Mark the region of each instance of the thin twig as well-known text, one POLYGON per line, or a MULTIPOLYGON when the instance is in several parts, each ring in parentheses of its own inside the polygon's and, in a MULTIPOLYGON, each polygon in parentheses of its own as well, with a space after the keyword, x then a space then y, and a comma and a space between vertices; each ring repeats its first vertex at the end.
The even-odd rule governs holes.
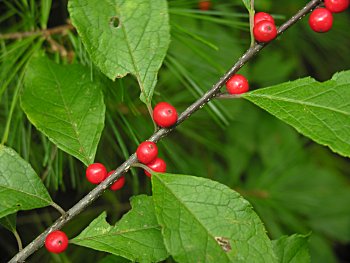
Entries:
POLYGON ((23 32, 17 32, 5 34, 0 34, 0 39, 6 40, 11 39, 20 39, 36 35, 42 35, 46 37, 56 34, 64 34, 68 31, 70 31, 74 29, 74 28, 72 24, 65 24, 67 25, 63 25, 47 29, 31 31, 23 32))
MULTIPOLYGON (((10 263, 20 262, 24 260, 32 254, 44 244, 45 237, 52 231, 59 229, 84 210, 91 204, 111 185, 119 178, 130 169, 131 166, 138 161, 134 152, 122 165, 117 168, 113 174, 106 178, 107 179, 97 186, 84 197, 76 204, 72 208, 68 210, 66 216, 62 216, 58 219, 47 229, 21 251, 14 256, 9 262, 10 263)), ((234 74, 263 48, 268 44, 264 44, 256 44, 247 50, 243 55, 225 75, 221 77, 219 81, 208 91, 200 98, 187 108, 179 117, 177 122, 173 127, 166 129, 161 129, 155 132, 148 140, 149 141, 157 142, 162 138, 166 136, 175 129, 176 126, 180 124, 218 95, 220 89, 233 74, 234 74)), ((312 0, 301 10, 278 29, 278 35, 282 34, 282 33, 320 4, 323 0, 312 0)))

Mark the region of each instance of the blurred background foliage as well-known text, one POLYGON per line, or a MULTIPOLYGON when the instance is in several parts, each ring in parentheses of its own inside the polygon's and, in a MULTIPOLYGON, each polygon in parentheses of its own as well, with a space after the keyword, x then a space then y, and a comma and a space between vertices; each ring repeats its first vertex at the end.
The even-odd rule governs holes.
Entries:
MULTIPOLYGON (((238 100, 218 100, 212 102, 184 123, 171 135, 159 143, 160 155, 166 160, 169 172, 207 177, 225 184, 239 192, 250 201, 264 222, 271 238, 275 239, 284 234, 300 233, 311 234, 310 247, 313 263, 350 262, 349 246, 350 238, 350 215, 349 160, 341 157, 303 137, 290 127, 247 102, 238 100)), ((20 94, 25 66, 32 55, 38 52, 45 52, 58 63, 81 63, 91 68, 91 74, 102 78, 107 109, 105 126, 95 161, 103 163, 111 170, 115 168, 134 152, 139 142, 149 137, 153 131, 153 126, 146 107, 140 102, 137 82, 130 76, 112 82, 102 76, 94 66, 75 31, 71 29, 54 34, 38 33, 11 39, 3 38, 7 34, 52 28, 69 23, 66 0, 0 0, 0 136, 2 143, 15 149, 25 160, 29 161, 48 188, 53 199, 67 210, 93 187, 86 182, 84 174, 85 167, 78 161, 60 150, 30 124, 20 107, 20 94)), ((248 15, 241 0, 212 0, 212 8, 207 11, 198 10, 198 0, 168 0, 172 40, 164 64, 159 73, 159 78, 152 105, 160 101, 167 101, 176 106, 180 112, 207 90, 228 70, 250 45, 248 15)), ((318 80, 327 80, 337 71, 349 69, 350 57, 350 32, 348 28, 350 18, 349 13, 336 14, 333 30, 325 34, 316 34, 309 29, 307 19, 303 19, 265 49, 239 72, 249 79, 252 90, 311 75, 318 80)), ((107 210, 110 223, 116 222, 130 207, 128 199, 133 195, 144 193, 151 194, 150 182, 141 170, 134 169, 127 174, 127 185, 119 192, 108 191, 91 207, 63 228, 73 238, 102 211, 107 210)), ((119 258, 76 246, 70 246, 65 254, 53 255, 40 248, 27 262, 126 262, 119 258)), ((51 207, 32 211, 20 212, 17 216, 17 228, 24 244, 29 243, 59 216, 51 207)), ((257 11, 271 12, 275 17, 277 25, 281 24, 305 4, 303 0, 288 0, 282 1, 260 0, 255 3, 257 11)), ((9 231, 0 226, 0 261, 4 262, 17 252, 16 240, 9 231)))

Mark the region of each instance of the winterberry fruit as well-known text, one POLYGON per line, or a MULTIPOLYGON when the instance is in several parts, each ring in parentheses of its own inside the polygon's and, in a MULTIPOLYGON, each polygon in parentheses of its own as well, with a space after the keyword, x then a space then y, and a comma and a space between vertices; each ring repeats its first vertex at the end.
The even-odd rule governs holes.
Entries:
POLYGON ((107 171, 104 165, 100 163, 94 163, 90 165, 89 165, 86 170, 86 176, 87 180, 93 184, 98 184, 105 180, 107 176, 107 171))
POLYGON ((313 31, 321 33, 329 31, 332 27, 333 21, 333 17, 332 12, 325 8, 318 8, 313 11, 312 12, 309 17, 309 24, 311 28, 313 31))
POLYGON ((156 124, 161 127, 166 128, 171 126, 175 124, 177 120, 178 116, 176 109, 171 105, 169 103, 163 102, 159 102, 155 107, 153 111, 153 118, 156 124))
POLYGON ((198 5, 200 10, 204 11, 208 11, 211 7, 211 1, 199 1, 199 4, 198 5))
MULTIPOLYGON (((163 173, 166 172, 166 164, 164 160, 160 158, 157 157, 156 159, 151 162, 147 164, 148 167, 155 172, 163 173)), ((151 174, 147 171, 145 169, 145 174, 149 177, 151 177, 151 174)))
POLYGON ((249 85, 248 81, 244 76, 239 74, 234 74, 226 83, 226 88, 229 94, 241 94, 247 92, 249 89, 249 85))
POLYGON ((254 25, 253 31, 254 37, 258 42, 260 42, 265 43, 270 41, 277 37, 277 30, 275 24, 269 21, 265 20, 264 20, 254 25))
POLYGON ((62 252, 65 251, 68 246, 68 241, 69 241, 67 236, 64 232, 57 230, 58 231, 54 231, 48 234, 45 240, 45 246, 48 251, 57 254, 62 252))
POLYGON ((333 13, 339 13, 345 11, 349 6, 349 0, 324 0, 325 7, 330 11, 333 13))
POLYGON ((265 12, 257 12, 254 16, 254 25, 255 25, 262 21, 268 21, 274 24, 275 24, 274 18, 269 14, 265 12))
POLYGON ((152 161, 156 158, 158 154, 158 150, 157 146, 154 142, 148 141, 144 141, 146 142, 142 142, 138 147, 136 151, 136 154, 139 161, 144 164, 150 163, 152 161))
MULTIPOLYGON (((120 189, 124 186, 125 182, 125 178, 126 177, 122 176, 116 180, 110 187, 110 190, 115 191, 120 189)), ((112 171, 111 171, 106 175, 109 176, 115 172, 113 169, 112 171)))

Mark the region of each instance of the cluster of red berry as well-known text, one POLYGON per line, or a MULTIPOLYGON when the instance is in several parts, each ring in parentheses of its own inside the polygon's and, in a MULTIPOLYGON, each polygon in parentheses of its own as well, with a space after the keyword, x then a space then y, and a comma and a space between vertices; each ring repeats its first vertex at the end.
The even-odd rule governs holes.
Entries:
POLYGON ((265 12, 259 12, 254 15, 254 23, 253 32, 255 40, 259 42, 264 43, 268 42, 276 38, 277 34, 277 30, 274 19, 271 15, 265 12))
POLYGON ((323 33, 328 31, 332 28, 333 22, 333 14, 331 13, 339 13, 345 11, 349 6, 349 4, 350 0, 324 0, 324 6, 326 7, 320 7, 315 9, 310 15, 309 20, 309 24, 312 30, 316 32, 323 33))
MULTIPOLYGON (((166 165, 165 161, 157 157, 158 153, 158 149, 155 143, 150 141, 145 141, 140 144, 137 149, 136 154, 138 159, 141 163, 145 164, 154 171, 159 172, 166 172, 166 165)), ((153 111, 153 118, 156 124, 161 127, 165 128, 173 126, 176 123, 178 116, 176 109, 168 103, 164 102, 159 102, 155 107, 153 111)), ((98 184, 105 180, 109 176, 113 174, 114 170, 108 173, 104 165, 100 163, 93 163, 87 167, 86 172, 86 176, 87 180, 93 184, 98 184)), ((110 189, 114 191, 121 189, 125 183, 125 177, 123 176, 111 185, 110 189)), ((150 172, 145 171, 147 176, 151 176, 150 172)))
MULTIPOLYGON (((149 141, 145 141, 140 144, 136 150, 136 154, 139 161, 149 167, 153 171, 162 173, 166 171, 166 164, 164 160, 158 157, 158 149, 157 145, 153 142, 149 141)), ((159 102, 155 107, 153 111, 153 119, 155 123, 159 126, 163 128, 167 128, 173 126, 177 122, 178 116, 176 109, 170 104, 165 102, 159 102)), ((151 178, 151 174, 147 171, 145 169, 145 174, 151 178)))
MULTIPOLYGON (((153 171, 162 173, 166 171, 166 164, 164 160, 158 157, 158 147, 154 142, 146 141, 140 144, 137 149, 136 154, 139 161, 140 162, 148 166, 153 171)), ((173 126, 177 121, 178 115, 176 109, 168 103, 164 102, 160 102, 155 107, 153 113, 153 118, 156 124, 161 127, 166 128, 173 126)), ((60 253, 66 250, 68 246, 68 237, 64 232, 57 230, 48 234, 45 240, 45 246, 47 250, 53 253, 60 253)), ((93 163, 86 168, 86 179, 93 184, 99 184, 114 172, 114 171, 107 172, 106 167, 100 163, 93 163)), ((125 183, 125 177, 122 176, 110 186, 110 189, 114 191, 121 189, 125 183)), ((150 177, 152 175, 146 170, 145 174, 150 177)))

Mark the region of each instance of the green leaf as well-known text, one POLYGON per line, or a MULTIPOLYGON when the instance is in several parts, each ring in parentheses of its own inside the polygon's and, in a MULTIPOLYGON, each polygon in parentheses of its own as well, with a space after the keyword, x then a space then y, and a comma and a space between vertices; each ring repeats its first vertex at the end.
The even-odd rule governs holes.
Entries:
POLYGON ((167 50, 170 40, 167 4, 166 0, 135 0, 131 1, 119 0, 108 1, 92 0, 71 0, 69 3, 69 10, 72 21, 83 41, 94 63, 100 68, 103 73, 113 80, 123 77, 129 73, 133 74, 137 79, 141 90, 141 99, 145 104, 150 104, 153 93, 157 80, 158 71, 161 66, 167 50))
POLYGON ((51 61, 47 58, 42 57, 31 60, 27 68, 24 82, 25 88, 21 97, 21 105, 27 116, 37 129, 44 133, 47 137, 61 149, 77 158, 87 165, 93 162, 100 137, 104 126, 105 110, 100 84, 97 80, 92 81, 90 70, 80 65, 59 65, 51 61))
POLYGON ((153 173, 152 180, 153 197, 158 221, 161 226, 165 244, 169 252, 177 262, 267 262, 271 263, 276 261, 270 240, 261 221, 252 209, 251 205, 237 193, 225 186, 211 180, 192 176, 153 173))
POLYGON ((113 255, 109 255, 105 257, 98 262, 101 263, 126 263, 130 262, 130 261, 124 258, 117 256, 113 255))
POLYGON ((288 236, 284 236, 272 242, 275 253, 278 257, 280 263, 310 263, 310 258, 308 246, 308 236, 300 235, 293 235, 289 237, 288 236))
POLYGON ((13 233, 16 231, 16 213, 14 214, 8 215, 2 218, 0 218, 0 224, 13 233))
POLYGON ((168 255, 164 245, 159 226, 156 219, 152 197, 142 196, 136 196, 131 199, 132 209, 114 226, 109 225, 105 219, 107 213, 103 213, 98 217, 78 236, 69 242, 79 245, 94 249, 107 252, 124 257, 130 260, 138 262, 157 262, 165 259, 168 255))
POLYGON ((350 157, 350 125, 350 105, 348 102, 350 98, 350 71, 346 71, 334 75, 333 79, 322 83, 320 83, 309 77, 290 82, 285 83, 268 88, 261 89, 244 94, 243 97, 251 101, 275 116, 296 128, 299 132, 312 139, 318 143, 327 146, 339 154, 350 157))
POLYGON ((52 204, 52 201, 46 189, 38 176, 29 164, 18 155, 13 149, 0 145, 0 218, 20 210, 28 210, 43 207, 52 204))

